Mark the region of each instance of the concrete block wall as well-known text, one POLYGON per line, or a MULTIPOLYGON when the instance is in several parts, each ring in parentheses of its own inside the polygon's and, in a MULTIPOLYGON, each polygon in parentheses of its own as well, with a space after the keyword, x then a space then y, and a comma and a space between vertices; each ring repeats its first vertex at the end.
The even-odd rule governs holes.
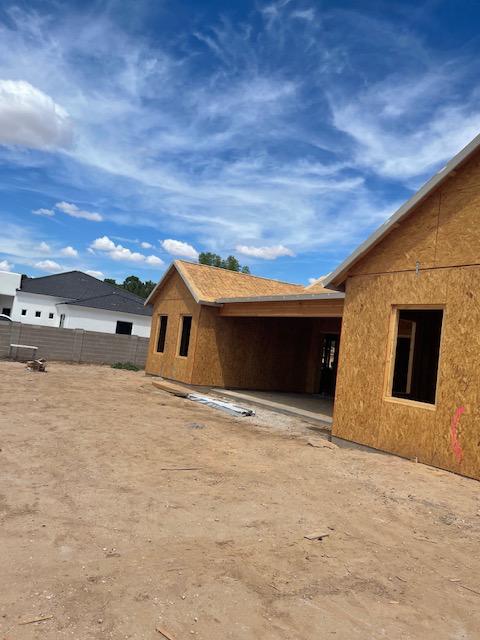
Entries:
MULTIPOLYGON (((0 322, 0 358, 8 358, 10 351, 10 344, 19 344, 37 346, 36 357, 69 362, 107 364, 112 364, 116 362, 130 362, 142 368, 145 366, 148 348, 149 339, 137 336, 121 335, 87 331, 80 329, 67 329, 56 327, 37 326, 13 322, 0 322)), ((12 354, 19 359, 30 359, 33 352, 26 349, 12 349, 12 354)))

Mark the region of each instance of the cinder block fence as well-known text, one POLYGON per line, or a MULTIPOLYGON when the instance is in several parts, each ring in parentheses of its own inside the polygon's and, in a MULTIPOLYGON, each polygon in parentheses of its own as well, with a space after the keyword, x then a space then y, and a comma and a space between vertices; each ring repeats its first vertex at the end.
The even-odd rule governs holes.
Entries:
MULTIPOLYGON (((149 339, 133 335, 121 335, 87 331, 80 329, 69 329, 54 327, 37 326, 20 323, 0 321, 0 358, 7 358, 10 353, 10 344, 19 344, 37 346, 36 357, 68 362, 106 364, 112 364, 116 362, 130 362, 143 368, 146 361, 149 339)), ((26 350, 18 350, 18 357, 32 358, 32 352, 26 350)), ((16 350, 12 349, 14 355, 16 350)))

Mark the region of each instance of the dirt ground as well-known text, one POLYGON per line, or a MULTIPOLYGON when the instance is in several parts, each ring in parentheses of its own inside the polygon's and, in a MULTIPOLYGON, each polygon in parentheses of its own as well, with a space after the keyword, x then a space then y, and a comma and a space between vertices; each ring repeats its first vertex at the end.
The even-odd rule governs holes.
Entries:
POLYGON ((322 444, 320 436, 291 418, 263 412, 259 418, 238 419, 154 389, 144 374, 99 367, 50 363, 48 373, 28 373, 21 363, 1 362, 0 367, 0 576, 0 639, 165 639, 155 628, 162 628, 175 640, 193 637, 204 640, 269 640, 480 639, 480 485, 474 481, 391 456, 345 448, 333 449, 309 446, 307 439, 322 444), (317 532, 330 534, 321 541, 308 541, 303 535, 317 532))

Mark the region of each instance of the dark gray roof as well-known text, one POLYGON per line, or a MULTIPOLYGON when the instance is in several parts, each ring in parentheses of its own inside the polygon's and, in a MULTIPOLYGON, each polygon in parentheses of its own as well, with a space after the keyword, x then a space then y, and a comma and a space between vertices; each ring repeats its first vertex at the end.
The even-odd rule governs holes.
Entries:
POLYGON ((150 316, 152 307, 144 307, 144 299, 119 287, 102 281, 81 271, 71 271, 37 278, 24 277, 20 287, 21 291, 69 299, 68 304, 72 304, 100 309, 111 310, 150 316))
POLYGON ((112 292, 111 294, 95 297, 82 299, 64 303, 70 306, 78 306, 116 311, 124 313, 134 313, 140 315, 152 316, 151 307, 145 307, 143 299, 134 300, 129 297, 125 296, 120 292, 112 292))

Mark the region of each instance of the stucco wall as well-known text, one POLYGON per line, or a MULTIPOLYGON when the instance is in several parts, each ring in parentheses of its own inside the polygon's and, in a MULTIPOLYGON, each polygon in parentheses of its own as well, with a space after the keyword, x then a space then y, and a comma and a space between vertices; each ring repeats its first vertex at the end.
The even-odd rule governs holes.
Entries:
POLYGON ((149 337, 150 331, 151 317, 110 311, 85 307, 80 307, 63 304, 68 299, 19 291, 16 296, 12 311, 12 320, 19 322, 35 325, 59 327, 60 315, 65 313, 64 328, 79 329, 109 333, 115 333, 117 321, 133 322, 132 334, 144 337, 149 337), (22 309, 26 309, 26 315, 21 314, 22 309), (41 314, 39 318, 35 315, 38 310, 41 314), (49 318, 49 314, 53 314, 53 318, 49 318))
POLYGON ((59 326, 60 314, 56 306, 57 303, 63 302, 67 299, 21 291, 17 291, 11 315, 13 321, 35 325, 48 326, 59 326), (21 314, 22 309, 26 309, 26 315, 21 314), (36 317, 37 310, 41 314, 40 317, 36 317), (53 314, 53 318, 49 318, 49 313, 53 314))
POLYGON ((0 295, 15 296, 16 290, 19 288, 21 280, 21 274, 12 272, 0 271, 0 295))
POLYGON ((116 333, 116 321, 133 322, 132 335, 137 335, 143 337, 149 337, 150 333, 151 317, 132 314, 121 313, 99 309, 91 309, 87 307, 72 306, 63 304, 57 307, 59 313, 65 313, 64 328, 77 328, 84 329, 88 331, 96 331, 108 333, 116 333))

